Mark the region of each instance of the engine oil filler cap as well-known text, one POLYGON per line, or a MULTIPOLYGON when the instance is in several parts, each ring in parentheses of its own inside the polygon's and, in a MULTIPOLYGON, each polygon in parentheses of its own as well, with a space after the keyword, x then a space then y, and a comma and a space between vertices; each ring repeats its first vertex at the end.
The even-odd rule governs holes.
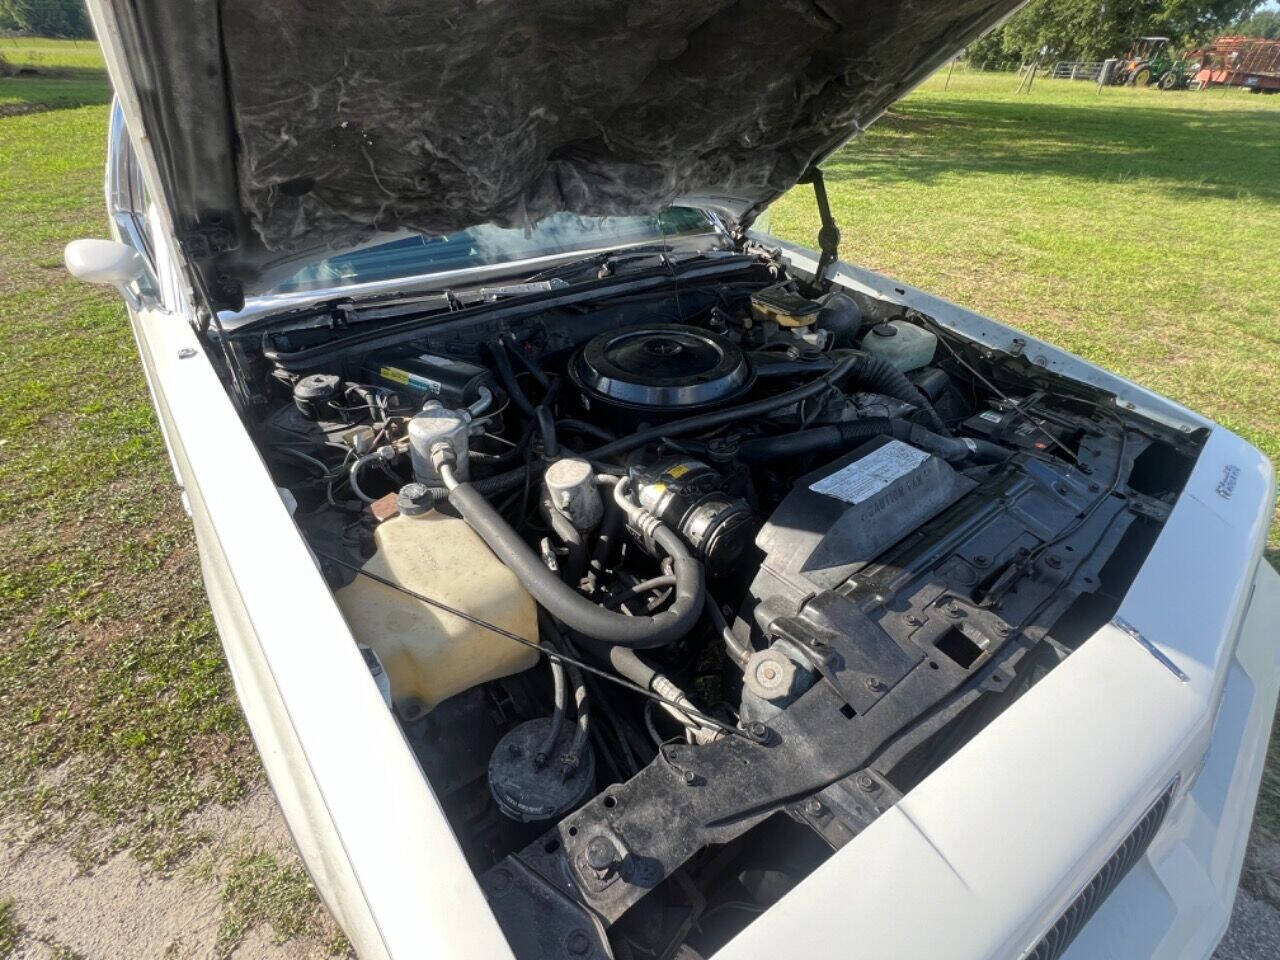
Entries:
POLYGON ((550 718, 537 718, 520 724, 504 735, 495 748, 488 765, 488 777, 491 794, 504 815, 519 822, 533 822, 560 818, 583 803, 595 785, 594 757, 589 741, 583 743, 575 768, 566 763, 577 729, 576 725, 568 720, 564 723, 553 747, 547 754, 545 763, 539 767, 535 761, 543 747, 552 722, 550 718))

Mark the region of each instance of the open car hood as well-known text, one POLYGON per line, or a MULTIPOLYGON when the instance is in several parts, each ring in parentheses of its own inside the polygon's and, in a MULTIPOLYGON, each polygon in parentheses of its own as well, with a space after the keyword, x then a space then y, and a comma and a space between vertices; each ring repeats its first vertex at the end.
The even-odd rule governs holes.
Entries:
POLYGON ((151 151, 180 244, 216 308, 236 308, 285 263, 304 261, 398 231, 444 233, 483 223, 521 227, 561 210, 591 215, 650 213, 675 202, 707 207, 743 224, 959 49, 1017 7, 1023 0, 654 0, 620 3, 615 0, 348 0, 342 4, 298 0, 90 0, 104 44, 118 44, 138 113, 151 151), (117 29, 103 31, 103 9, 117 29))

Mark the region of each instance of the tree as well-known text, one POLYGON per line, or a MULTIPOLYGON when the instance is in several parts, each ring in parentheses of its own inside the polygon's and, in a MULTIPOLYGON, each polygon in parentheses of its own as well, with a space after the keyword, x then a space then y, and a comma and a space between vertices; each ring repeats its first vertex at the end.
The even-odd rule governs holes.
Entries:
POLYGON ((1231 28, 1231 33, 1246 36, 1259 37, 1269 39, 1280 39, 1280 10, 1260 10, 1248 19, 1231 28))
POLYGON ((92 28, 82 0, 0 0, 0 22, 8 21, 21 31, 40 36, 78 38, 92 37, 92 28))
POLYGON ((970 47, 990 60, 1005 59, 1025 63, 1040 57, 1043 49, 1048 60, 1098 60, 1124 55, 1134 37, 1142 35, 1169 36, 1176 51, 1216 36, 1254 11, 1260 0, 1033 0, 997 31, 970 47))

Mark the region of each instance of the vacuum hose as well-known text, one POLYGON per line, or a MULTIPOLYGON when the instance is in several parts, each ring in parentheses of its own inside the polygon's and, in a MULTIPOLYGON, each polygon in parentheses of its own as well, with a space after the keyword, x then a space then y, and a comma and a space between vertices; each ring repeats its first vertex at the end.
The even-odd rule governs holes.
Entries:
POLYGON ((649 616, 630 616, 609 610, 582 596, 551 571, 474 485, 458 482, 447 461, 436 465, 448 491, 449 502, 509 568, 539 604, 561 623, 585 636, 608 643, 635 648, 649 648, 667 644, 685 635, 696 623, 702 611, 705 591, 703 569, 677 535, 646 511, 625 499, 626 478, 600 477, 601 482, 616 483, 615 499, 643 531, 672 561, 676 597, 667 609, 649 616))

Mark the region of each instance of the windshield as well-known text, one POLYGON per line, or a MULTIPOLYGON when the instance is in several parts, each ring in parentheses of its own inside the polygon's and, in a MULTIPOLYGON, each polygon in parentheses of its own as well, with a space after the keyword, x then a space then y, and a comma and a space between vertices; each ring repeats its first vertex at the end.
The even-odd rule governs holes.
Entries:
POLYGON ((668 237, 711 233, 715 228, 706 212, 688 207, 671 207, 654 216, 588 217, 567 213, 551 215, 527 230, 483 225, 441 236, 418 235, 339 254, 306 265, 269 291, 275 295, 388 280, 577 251, 658 241, 668 237))

